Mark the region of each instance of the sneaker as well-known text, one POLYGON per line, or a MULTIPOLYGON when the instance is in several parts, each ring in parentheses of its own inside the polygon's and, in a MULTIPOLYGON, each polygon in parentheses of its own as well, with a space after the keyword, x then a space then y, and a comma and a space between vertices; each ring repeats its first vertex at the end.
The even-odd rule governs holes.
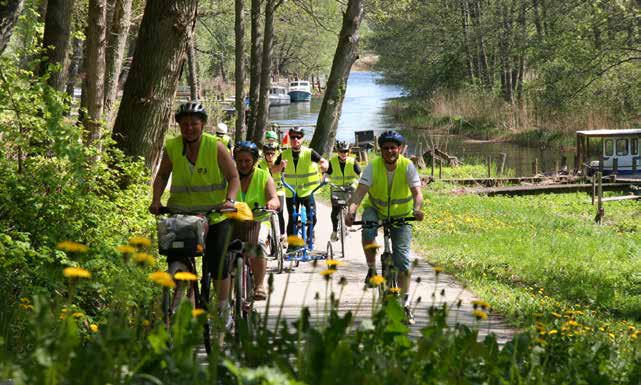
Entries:
POLYGON ((339 240, 338 235, 336 231, 331 232, 330 241, 335 242, 339 240))
POLYGON ((253 297, 254 301, 262 301, 266 300, 266 296, 267 297, 265 289, 263 285, 260 285, 255 288, 253 297))
POLYGON ((369 270, 368 268, 368 272, 365 279, 365 283, 366 287, 371 288, 372 288, 375 286, 371 284, 370 279, 377 274, 375 270, 370 268, 369 270))
POLYGON ((408 325, 415 325, 415 320, 413 315, 411 311, 409 306, 404 306, 404 311, 406 316, 405 323, 408 325))

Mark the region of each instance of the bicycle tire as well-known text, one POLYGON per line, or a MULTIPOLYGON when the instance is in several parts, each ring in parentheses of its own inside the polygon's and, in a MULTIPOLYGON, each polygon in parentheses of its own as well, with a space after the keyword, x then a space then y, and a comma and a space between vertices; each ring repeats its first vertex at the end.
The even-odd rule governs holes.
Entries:
MULTIPOLYGON (((210 311, 212 301, 211 294, 212 293, 211 286, 211 278, 206 264, 203 259, 202 272, 200 296, 200 302, 203 309, 208 312, 210 311)), ((204 325, 203 336, 205 349, 208 356, 212 354, 212 349, 213 334, 211 319, 209 316, 204 325)))
POLYGON ((242 316, 243 283, 243 275, 244 261, 240 256, 236 256, 234 263, 233 289, 234 293, 233 296, 234 300, 233 313, 234 329, 238 334, 238 328, 240 327, 242 316))
POLYGON ((326 255, 326 259, 334 259, 333 256, 333 247, 330 240, 329 242, 328 240, 327 244, 326 255))
POLYGON ((271 225, 270 234, 270 256, 274 259, 278 259, 278 249, 280 246, 280 241, 279 226, 278 219, 277 215, 273 214, 270 217, 270 227, 271 225))
POLYGON ((277 243, 277 247, 276 251, 277 255, 276 257, 277 261, 277 273, 280 274, 283 272, 284 268, 284 253, 282 244, 281 244, 279 240, 277 243))
POLYGON ((345 231, 344 226, 345 228, 344 221, 344 211, 341 207, 341 209, 339 212, 338 224, 338 228, 340 236, 341 248, 341 258, 345 258, 345 238, 344 240, 345 231))
POLYGON ((244 292, 243 301, 243 317, 247 322, 248 328, 251 328, 251 318, 253 310, 254 284, 253 274, 250 267, 247 262, 244 269, 244 287, 243 294, 244 292))

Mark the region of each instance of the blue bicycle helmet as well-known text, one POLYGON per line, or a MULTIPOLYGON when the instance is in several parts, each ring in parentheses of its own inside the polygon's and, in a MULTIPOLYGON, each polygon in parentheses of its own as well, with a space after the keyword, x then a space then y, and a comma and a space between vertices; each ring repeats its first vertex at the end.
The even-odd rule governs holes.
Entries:
POLYGON ((245 151, 250 152, 253 157, 254 161, 257 161, 259 157, 259 151, 257 145, 250 141, 240 141, 235 144, 234 149, 234 157, 236 157, 236 154, 240 151, 245 151))
POLYGON ((205 123, 208 117, 207 113, 202 104, 198 101, 192 101, 181 104, 178 110, 175 114, 175 120, 178 122, 183 116, 188 115, 196 115, 200 117, 205 123))
POLYGON ((400 146, 404 144, 405 143, 405 139, 399 132, 389 130, 384 132, 379 136, 378 141, 379 148, 382 147, 385 142, 393 142, 400 146))

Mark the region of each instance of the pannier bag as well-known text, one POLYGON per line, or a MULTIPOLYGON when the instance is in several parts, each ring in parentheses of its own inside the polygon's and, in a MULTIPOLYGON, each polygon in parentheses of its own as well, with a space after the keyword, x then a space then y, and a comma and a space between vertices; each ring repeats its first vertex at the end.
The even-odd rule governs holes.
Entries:
POLYGON ((158 236, 159 254, 171 257, 183 257, 202 256, 204 251, 205 233, 207 225, 207 219, 202 217, 190 215, 173 215, 173 216, 159 219, 157 225, 158 236))

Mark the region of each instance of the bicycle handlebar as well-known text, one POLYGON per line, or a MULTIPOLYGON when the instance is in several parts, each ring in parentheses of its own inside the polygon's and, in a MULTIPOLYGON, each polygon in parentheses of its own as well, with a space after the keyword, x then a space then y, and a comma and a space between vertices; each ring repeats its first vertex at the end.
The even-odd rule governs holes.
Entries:
MULTIPOLYGON (((285 187, 289 190, 295 195, 297 196, 297 194, 294 187, 289 184, 285 181, 285 178, 283 174, 281 177, 281 182, 282 182, 284 187, 285 187)), ((320 184, 313 189, 310 193, 310 195, 312 195, 319 189, 327 184, 327 178, 324 176, 321 180, 320 184)))
POLYGON ((212 213, 226 213, 235 212, 238 210, 235 208, 214 208, 205 212, 206 213, 189 213, 173 212, 166 206, 161 206, 157 215, 166 214, 171 214, 194 215, 201 215, 201 214, 206 216, 212 213))
POLYGON ((346 192, 353 192, 354 190, 355 189, 351 186, 341 186, 331 183, 329 183, 330 187, 335 191, 346 192))
POLYGON ((404 217, 400 218, 392 218, 380 219, 377 221, 355 221, 351 224, 356 225, 361 225, 364 227, 382 227, 388 225, 403 224, 407 222, 415 221, 418 220, 414 217, 404 217))
POLYGON ((274 214, 278 214, 278 210, 274 210, 270 209, 265 206, 259 206, 258 203, 255 203, 254 207, 252 210, 252 212, 258 212, 274 214))

